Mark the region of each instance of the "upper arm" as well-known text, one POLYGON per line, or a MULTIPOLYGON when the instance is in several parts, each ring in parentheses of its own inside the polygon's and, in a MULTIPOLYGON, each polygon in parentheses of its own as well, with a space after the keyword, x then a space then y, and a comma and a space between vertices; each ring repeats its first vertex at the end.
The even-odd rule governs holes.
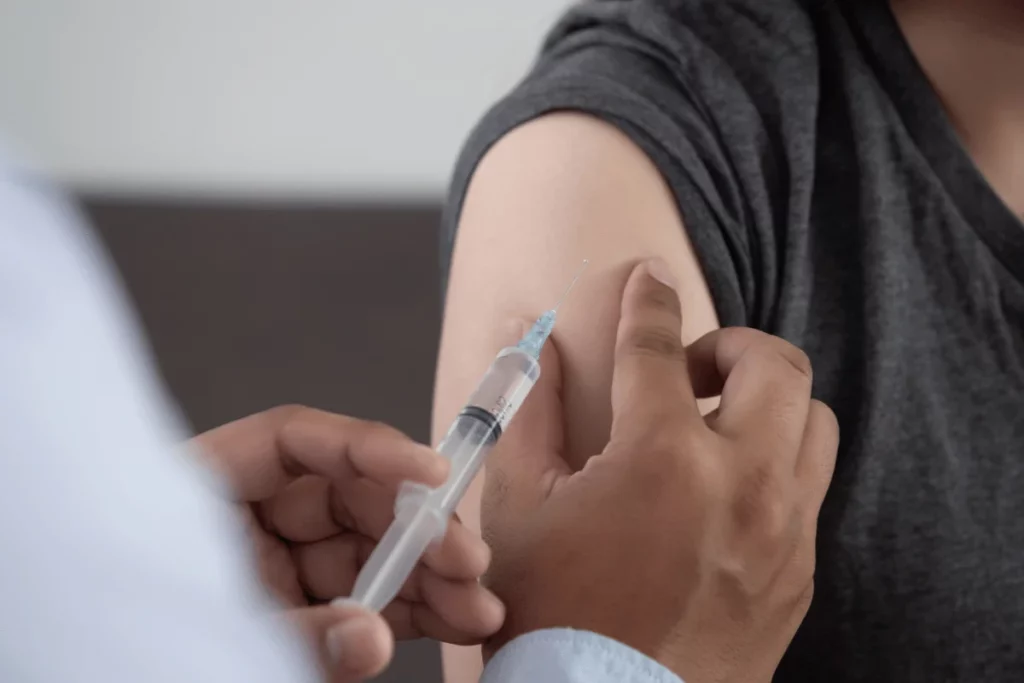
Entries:
MULTIPOLYGON (((490 149, 474 172, 460 215, 450 275, 435 389, 433 435, 440 439, 497 352, 511 341, 503 337, 509 319, 533 318, 553 305, 585 257, 591 263, 560 313, 554 336, 561 355, 567 457, 577 468, 606 445, 611 425, 610 393, 614 342, 619 318, 621 292, 634 263, 656 255, 667 261, 677 279, 683 314, 682 338, 686 344, 718 326, 715 308, 673 196, 654 164, 622 133, 609 124, 584 114, 563 113, 546 115, 511 131, 490 149)), ((443 648, 447 683, 470 683, 478 678, 482 666, 478 648, 443 648)), ((481 480, 471 486, 458 510, 469 527, 479 529, 481 480)))
POLYGON ((611 125, 583 114, 563 113, 545 116, 511 131, 488 152, 474 173, 461 213, 452 264, 437 376, 434 418, 434 434, 440 437, 495 354, 509 340, 501 338, 503 326, 511 318, 533 318, 553 305, 585 257, 591 264, 561 311, 554 334, 562 359, 567 455, 577 467, 606 446, 611 423, 610 392, 614 340, 619 317, 620 296, 631 267, 639 260, 658 255, 668 262, 678 281, 684 320, 682 335, 687 343, 718 326, 713 303, 672 194, 657 169, 637 146, 611 125))

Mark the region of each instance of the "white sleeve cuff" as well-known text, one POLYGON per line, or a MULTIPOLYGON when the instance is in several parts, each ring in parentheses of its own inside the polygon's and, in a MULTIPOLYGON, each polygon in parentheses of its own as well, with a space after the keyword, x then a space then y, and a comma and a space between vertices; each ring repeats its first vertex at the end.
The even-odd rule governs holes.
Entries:
POLYGON ((591 632, 568 629, 548 629, 529 633, 515 639, 499 650, 485 668, 480 683, 682 683, 681 679, 665 667, 638 651, 617 641, 591 632))

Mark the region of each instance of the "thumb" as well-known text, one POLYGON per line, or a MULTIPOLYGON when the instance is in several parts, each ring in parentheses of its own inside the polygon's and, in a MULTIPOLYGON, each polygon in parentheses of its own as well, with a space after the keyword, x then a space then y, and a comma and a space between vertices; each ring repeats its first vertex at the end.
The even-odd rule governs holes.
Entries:
MULTIPOLYGON (((540 375, 532 390, 512 420, 487 461, 483 505, 488 506, 503 505, 514 500, 536 503, 543 499, 557 478, 572 473, 563 456, 564 442, 560 360, 553 337, 547 341, 540 355, 540 375)), ((516 321, 507 328, 508 345, 514 345, 530 328, 533 321, 516 321)))
POLYGON ((394 649, 394 636, 384 619, 379 615, 368 611, 354 603, 342 603, 292 610, 289 614, 314 645, 329 683, 346 683, 363 680, 380 674, 390 662, 394 649))

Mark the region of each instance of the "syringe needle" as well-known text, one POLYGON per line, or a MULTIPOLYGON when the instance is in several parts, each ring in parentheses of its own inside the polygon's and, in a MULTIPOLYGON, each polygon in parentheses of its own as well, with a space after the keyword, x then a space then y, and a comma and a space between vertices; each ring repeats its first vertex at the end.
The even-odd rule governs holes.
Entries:
POLYGON ((539 359, 541 350, 551 333, 555 324, 558 309, 565 300, 590 262, 585 259, 582 265, 557 303, 555 307, 543 313, 519 342, 517 348, 524 350, 534 358, 539 359))
POLYGON ((552 310, 557 312, 560 307, 574 287, 589 264, 589 259, 584 259, 581 266, 578 270, 570 283, 557 303, 552 310))

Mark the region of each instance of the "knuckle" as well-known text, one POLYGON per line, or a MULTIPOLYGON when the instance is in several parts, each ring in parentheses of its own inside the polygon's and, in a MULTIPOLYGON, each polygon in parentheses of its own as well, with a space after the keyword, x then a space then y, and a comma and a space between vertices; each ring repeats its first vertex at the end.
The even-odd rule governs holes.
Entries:
POLYGON ((675 445, 676 452, 682 455, 692 456, 701 461, 711 461, 717 446, 714 442, 714 433, 696 427, 674 424, 671 431, 672 441, 675 445))
POLYGON ((663 422, 659 428, 653 430, 640 446, 646 454, 648 460, 662 466, 666 463, 673 463, 679 458, 683 451, 688 450, 687 445, 688 438, 685 432, 669 427, 663 422))
POLYGON ((627 335, 623 344, 623 350, 625 354, 633 356, 652 356, 685 363, 685 351, 678 332, 661 327, 651 326, 643 326, 631 330, 627 335))
POLYGON ((743 339, 752 353, 756 355, 760 362, 775 368, 777 373, 790 379, 798 379, 803 384, 809 387, 813 379, 813 367, 810 357, 805 351, 784 339, 780 337, 752 330, 743 339))
POLYGON ((740 528, 760 537, 770 540, 780 539, 786 536, 791 526, 791 507, 781 482, 776 474, 776 469, 769 461, 755 465, 740 484, 734 507, 734 520, 740 528))
POLYGON ((777 350, 778 353, 787 364, 809 384, 813 379, 813 370, 810 358, 806 352, 798 347, 785 341, 780 339, 777 350))
POLYGON ((765 407, 765 413, 776 430, 774 436, 779 437, 789 431, 789 427, 795 426, 803 429, 807 418, 802 410, 807 406, 808 400, 807 396, 801 392, 792 391, 792 386, 779 379, 768 382, 768 388, 773 399, 765 407))
POLYGON ((798 576, 809 585, 813 586, 816 569, 816 560, 814 544, 814 538, 808 539, 808 547, 807 552, 801 554, 801 558, 798 564, 798 576))
POLYGON ((824 491, 831 482, 838 455, 840 432, 838 419, 831 409, 820 401, 812 400, 809 410, 805 440, 801 447, 805 454, 806 464, 798 472, 798 477, 804 478, 806 472, 812 474, 811 489, 819 495, 824 495, 824 491))
POLYGON ((812 577, 809 581, 806 588, 798 593, 795 601, 794 610, 795 614, 802 619, 808 612, 813 601, 815 585, 812 577))
POLYGON ((310 473, 309 469, 297 455, 308 440, 308 422, 302 418, 309 409, 304 406, 290 404, 278 406, 267 411, 270 420, 274 430, 274 438, 280 450, 279 459, 282 468, 290 477, 298 477, 310 473))
POLYGON ((721 486, 718 480, 718 461, 715 456, 715 447, 700 430, 679 427, 667 421, 659 427, 648 431, 647 436, 631 447, 638 457, 631 470, 643 479, 645 489, 652 491, 667 489, 673 497, 679 494, 679 482, 686 482, 687 489, 706 490, 718 490, 721 486))
POLYGON ((628 470, 631 480, 648 496, 655 498, 664 490, 673 488, 678 480, 678 468, 675 451, 663 444, 656 441, 650 441, 635 447, 634 455, 641 456, 633 459, 633 463, 628 470))
POLYGON ((728 336, 724 337, 723 344, 728 348, 727 355, 739 355, 748 354, 756 365, 769 371, 773 375, 783 379, 789 387, 797 380, 806 390, 807 395, 813 382, 813 367, 811 359, 805 351, 784 339, 755 329, 754 328, 727 328, 728 336))
POLYGON ((367 420, 344 417, 337 421, 337 429, 343 429, 349 434, 348 441, 350 453, 360 452, 374 444, 390 443, 397 447, 408 438, 404 433, 389 424, 376 420, 367 420))
POLYGON ((401 435, 401 432, 392 426, 378 420, 368 420, 366 421, 361 421, 361 427, 367 437, 383 437, 390 436, 397 437, 401 435))
POLYGON ((275 406, 267 410, 265 414, 274 421, 279 421, 280 424, 287 425, 292 422, 295 417, 310 409, 305 405, 294 403, 288 403, 275 406))
POLYGON ((767 497, 760 505, 760 517, 759 530, 762 537, 774 544, 778 544, 789 535, 792 525, 788 507, 784 501, 776 497, 767 497))
POLYGON ((810 419, 819 421, 821 424, 821 434, 831 443, 838 444, 840 436, 840 425, 837 417, 832 409, 824 403, 816 399, 812 399, 810 406, 810 419))
POLYGON ((680 304, 678 296, 675 291, 663 286, 651 286, 643 289, 640 295, 640 303, 641 307, 652 310, 678 315, 680 314, 680 304))

